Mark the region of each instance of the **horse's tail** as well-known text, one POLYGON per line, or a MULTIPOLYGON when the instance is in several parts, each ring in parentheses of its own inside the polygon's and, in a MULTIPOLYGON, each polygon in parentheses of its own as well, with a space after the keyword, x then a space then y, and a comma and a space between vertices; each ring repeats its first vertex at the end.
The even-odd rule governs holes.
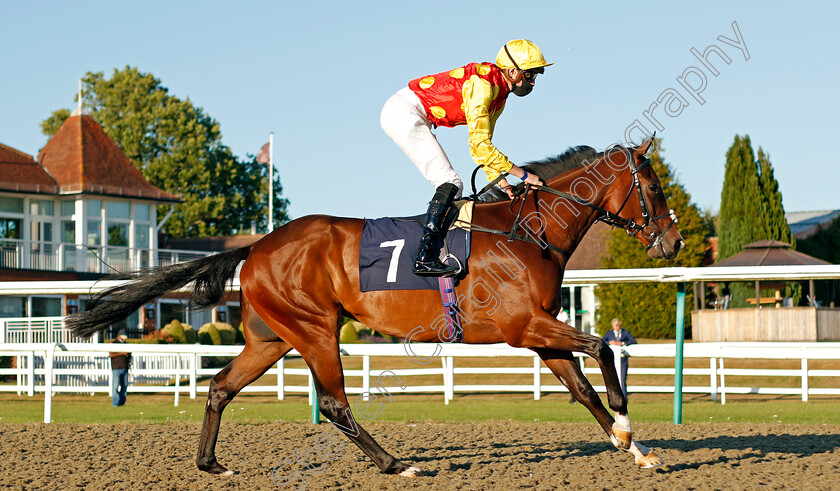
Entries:
POLYGON ((65 326, 71 330, 73 334, 87 339, 115 322, 125 318, 145 304, 169 292, 180 288, 194 280, 190 301, 199 307, 209 307, 219 302, 225 290, 225 285, 234 277, 238 264, 249 256, 250 246, 247 246, 191 261, 166 267, 158 267, 128 275, 107 278, 131 280, 126 283, 108 289, 98 294, 88 303, 85 311, 68 316, 65 321, 65 326))

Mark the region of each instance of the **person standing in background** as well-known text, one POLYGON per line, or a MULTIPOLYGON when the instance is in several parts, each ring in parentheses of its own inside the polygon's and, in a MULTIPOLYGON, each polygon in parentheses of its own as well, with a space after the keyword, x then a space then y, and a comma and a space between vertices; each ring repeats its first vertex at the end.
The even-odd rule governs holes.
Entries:
MULTIPOLYGON (((109 352, 111 366, 112 370, 111 387, 112 407, 124 406, 126 400, 128 377, 128 371, 131 355, 126 352, 109 352)), ((111 343, 124 344, 127 340, 127 336, 124 330, 120 330, 116 339, 111 343)))
MULTIPOLYGON (((612 330, 606 333, 601 339, 612 346, 624 346, 637 344, 636 339, 631 335, 629 331, 622 329, 622 322, 618 317, 611 320, 612 330)), ((621 371, 620 376, 621 384, 625 397, 627 397, 627 374, 629 365, 629 361, 627 357, 621 357, 621 371)))

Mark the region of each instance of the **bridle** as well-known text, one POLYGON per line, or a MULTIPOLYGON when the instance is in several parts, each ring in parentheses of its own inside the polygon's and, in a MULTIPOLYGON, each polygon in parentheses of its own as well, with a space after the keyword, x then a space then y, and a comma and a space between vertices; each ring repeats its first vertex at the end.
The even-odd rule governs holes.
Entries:
MULTIPOLYGON (((613 213, 578 196, 541 185, 528 184, 520 185, 516 191, 514 197, 521 197, 521 203, 510 232, 491 229, 470 224, 470 229, 508 236, 510 242, 515 239, 522 240, 540 245, 543 249, 548 248, 569 257, 570 253, 550 244, 545 241, 537 241, 528 236, 517 235, 516 232, 519 227, 521 216, 528 193, 533 190, 536 204, 538 203, 537 192, 541 191, 576 202, 593 209, 597 212, 596 221, 601 221, 612 227, 624 229, 628 236, 633 237, 640 233, 644 237, 652 241, 645 247, 648 250, 662 244, 665 235, 678 220, 672 208, 667 214, 651 217, 638 175, 639 171, 652 164, 648 158, 637 168, 632 154, 623 149, 628 155, 628 162, 633 179, 631 186, 617 212, 613 213), (635 188, 637 193, 642 213, 643 224, 636 223, 635 219, 620 216, 635 188), (653 223, 664 218, 671 218, 668 224, 658 235, 654 230, 649 234, 645 232, 653 223)), ((474 200, 505 178, 507 174, 500 175, 477 193, 475 186, 475 176, 480 167, 476 167, 472 175, 472 183, 473 195, 469 198, 474 200)), ((609 158, 607 150, 604 158, 609 158)))
MULTIPOLYGON (((674 224, 679 221, 673 209, 670 209, 668 213, 654 217, 650 216, 649 208, 643 192, 638 173, 643 168, 652 164, 649 158, 637 167, 632 154, 628 154, 628 164, 633 178, 633 182, 619 210, 613 214, 587 202, 577 201, 600 211, 597 219, 615 228, 622 227, 631 238, 640 233, 644 237, 653 241, 646 246, 646 251, 661 244, 665 235, 674 224), (626 219, 619 216, 626 204, 635 187, 642 212, 643 225, 637 224, 634 219, 626 219), (671 218, 668 224, 658 235, 654 232, 648 234, 644 231, 654 222, 664 218, 671 218)), ((540 186, 547 192, 554 192, 551 188, 540 186)))

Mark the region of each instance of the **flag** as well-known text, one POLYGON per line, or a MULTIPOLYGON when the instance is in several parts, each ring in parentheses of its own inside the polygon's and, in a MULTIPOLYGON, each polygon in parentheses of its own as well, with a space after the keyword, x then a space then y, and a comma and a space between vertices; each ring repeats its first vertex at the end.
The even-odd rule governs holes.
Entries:
POLYGON ((269 148, 270 144, 266 142, 261 148, 256 157, 256 162, 263 164, 269 164, 270 162, 269 148))

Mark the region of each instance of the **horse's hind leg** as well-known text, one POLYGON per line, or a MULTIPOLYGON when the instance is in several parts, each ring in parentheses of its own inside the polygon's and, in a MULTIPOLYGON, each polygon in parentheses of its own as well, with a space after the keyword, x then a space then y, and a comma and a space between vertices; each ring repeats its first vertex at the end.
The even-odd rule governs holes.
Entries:
POLYGON ((410 477, 422 475, 420 469, 401 462, 387 452, 357 423, 350 409, 345 392, 343 371, 337 342, 334 338, 326 343, 322 338, 319 343, 307 343, 303 349, 297 348, 312 371, 317 392, 320 412, 330 420, 332 424, 349 438, 367 455, 372 459, 382 473, 397 474, 410 477))
POLYGON ((245 324, 245 332, 246 344, 242 352, 213 378, 210 385, 197 455, 196 464, 200 470, 215 474, 233 474, 216 461, 215 448, 223 410, 239 391, 259 377, 278 360, 291 350, 291 345, 283 341, 266 326, 243 302, 243 320, 245 324))
MULTIPOLYGON (((590 411, 605 431, 616 448, 628 451, 633 454, 637 465, 643 468, 655 467, 663 464, 662 460, 652 451, 643 445, 632 440, 632 430, 626 435, 621 435, 620 431, 615 428, 615 421, 603 405, 600 398, 582 372, 576 360, 571 352, 546 349, 535 349, 536 352, 556 377, 567 387, 574 397, 590 411), (617 436, 624 436, 629 441, 620 443, 617 436), (619 435, 615 433, 619 431, 619 435)), ((629 417, 624 416, 626 420, 626 427, 630 428, 629 417)))

